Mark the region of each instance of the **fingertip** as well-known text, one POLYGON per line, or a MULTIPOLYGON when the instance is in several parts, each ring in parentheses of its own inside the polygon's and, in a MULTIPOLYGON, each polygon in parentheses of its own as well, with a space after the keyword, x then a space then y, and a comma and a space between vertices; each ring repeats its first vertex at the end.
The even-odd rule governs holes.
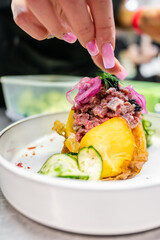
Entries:
POLYGON ((16 22, 16 19, 19 15, 23 13, 27 13, 28 10, 27 9, 24 5, 19 5, 13 4, 13 3, 12 1, 11 8, 13 16, 13 18, 16 22))
POLYGON ((64 35, 63 35, 62 39, 67 42, 71 44, 76 42, 77 40, 77 38, 73 33, 69 32, 67 33, 64 35))
POLYGON ((47 30, 47 29, 37 22, 31 21, 29 21, 29 14, 26 12, 22 12, 18 14, 14 20, 15 22, 19 27, 33 38, 40 41, 45 40, 49 35, 48 31, 47 30))
POLYGON ((121 65, 119 61, 115 58, 115 64, 113 68, 107 69, 105 68, 103 64, 102 56, 103 55, 99 54, 96 56, 92 57, 92 58, 94 62, 98 67, 104 71, 114 75, 121 80, 124 80, 128 75, 128 73, 125 68, 121 65))
POLYGON ((86 44, 86 48, 91 56, 95 56, 99 54, 99 50, 95 40, 93 40, 91 41, 86 44))
POLYGON ((102 47, 102 54, 103 64, 105 68, 106 69, 110 69, 114 67, 115 65, 115 60, 113 48, 111 44, 112 43, 105 43, 102 47))
POLYGON ((119 80, 124 80, 128 75, 128 74, 127 70, 123 67, 122 67, 121 71, 115 74, 117 78, 121 79, 119 80))

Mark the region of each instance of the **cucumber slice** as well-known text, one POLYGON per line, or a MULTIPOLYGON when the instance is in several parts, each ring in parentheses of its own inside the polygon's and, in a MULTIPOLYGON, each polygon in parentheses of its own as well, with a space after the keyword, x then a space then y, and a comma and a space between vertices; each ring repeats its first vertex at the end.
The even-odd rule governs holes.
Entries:
POLYGON ((46 175, 53 177, 62 177, 67 178, 82 179, 87 180, 89 176, 82 172, 78 169, 78 165, 76 160, 70 157, 65 154, 54 154, 47 160, 39 171, 38 173, 46 175))
POLYGON ((101 156, 98 152, 93 146, 89 146, 88 148, 86 147, 83 148, 79 151, 78 156, 78 162, 80 170, 85 173, 85 174, 89 176, 89 180, 99 180, 101 177, 103 166, 103 161, 101 156))
POLYGON ((73 152, 70 152, 65 154, 72 158, 76 160, 77 162, 78 154, 73 152))

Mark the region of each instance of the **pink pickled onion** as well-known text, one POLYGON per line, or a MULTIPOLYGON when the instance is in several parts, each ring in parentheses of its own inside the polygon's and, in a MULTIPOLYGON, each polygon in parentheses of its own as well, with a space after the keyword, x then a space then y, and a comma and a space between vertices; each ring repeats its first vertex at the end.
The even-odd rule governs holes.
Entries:
POLYGON ((135 99, 138 104, 142 107, 142 113, 147 113, 148 112, 146 106, 146 100, 144 96, 135 91, 131 85, 130 85, 125 88, 129 90, 130 90, 132 97, 132 99, 135 99))
POLYGON ((97 93, 98 93, 101 87, 101 79, 98 77, 93 78, 85 77, 81 79, 79 83, 75 85, 72 89, 67 92, 66 96, 68 101, 72 104, 74 104, 74 102, 71 97, 70 94, 70 93, 76 89, 79 89, 78 93, 75 98, 75 102, 77 105, 82 104, 84 104, 90 101, 91 98, 97 93))
POLYGON ((80 87, 83 83, 84 82, 90 79, 91 78, 85 77, 83 78, 71 89, 66 93, 66 97, 69 102, 70 102, 73 106, 74 102, 71 97, 70 94, 70 93, 76 89, 80 88, 80 87))

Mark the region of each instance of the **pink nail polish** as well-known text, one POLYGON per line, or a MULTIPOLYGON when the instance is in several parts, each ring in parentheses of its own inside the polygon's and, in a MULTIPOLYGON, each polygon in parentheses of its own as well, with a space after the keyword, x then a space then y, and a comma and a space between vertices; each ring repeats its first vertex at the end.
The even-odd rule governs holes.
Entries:
POLYGON ((95 40, 91 41, 86 44, 86 47, 88 51, 91 56, 96 56, 99 52, 99 50, 95 40))
POLYGON ((63 40, 69 43, 73 43, 76 42, 77 38, 75 35, 70 32, 66 33, 62 38, 63 40))
POLYGON ((12 4, 12 6, 13 18, 16 19, 18 15, 22 13, 22 12, 26 13, 25 12, 27 13, 27 8, 24 6, 19 5, 15 4, 17 5, 12 4))
POLYGON ((115 64, 114 53, 112 45, 109 43, 107 43, 103 45, 102 48, 102 56, 104 67, 107 69, 113 68, 115 64))
POLYGON ((123 80, 128 76, 128 72, 124 69, 126 68, 122 68, 121 72, 120 72, 116 74, 115 74, 117 78, 121 79, 119 80, 123 80))

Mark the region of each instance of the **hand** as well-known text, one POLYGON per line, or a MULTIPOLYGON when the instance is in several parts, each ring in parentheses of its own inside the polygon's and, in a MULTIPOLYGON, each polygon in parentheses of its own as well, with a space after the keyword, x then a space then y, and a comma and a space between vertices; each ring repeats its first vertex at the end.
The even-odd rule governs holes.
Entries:
POLYGON ((139 25, 143 32, 144 33, 148 34, 154 40, 160 43, 160 8, 144 8, 144 9, 141 16, 139 25))
POLYGON ((105 71, 112 73, 123 79, 126 77, 127 73, 117 60, 114 59, 115 37, 115 27, 113 13, 112 0, 42 0, 12 0, 12 10, 14 19, 17 25, 34 38, 38 40, 42 40, 54 36, 59 39, 66 41, 70 43, 74 43, 78 39, 82 46, 87 49, 96 64, 105 71))

